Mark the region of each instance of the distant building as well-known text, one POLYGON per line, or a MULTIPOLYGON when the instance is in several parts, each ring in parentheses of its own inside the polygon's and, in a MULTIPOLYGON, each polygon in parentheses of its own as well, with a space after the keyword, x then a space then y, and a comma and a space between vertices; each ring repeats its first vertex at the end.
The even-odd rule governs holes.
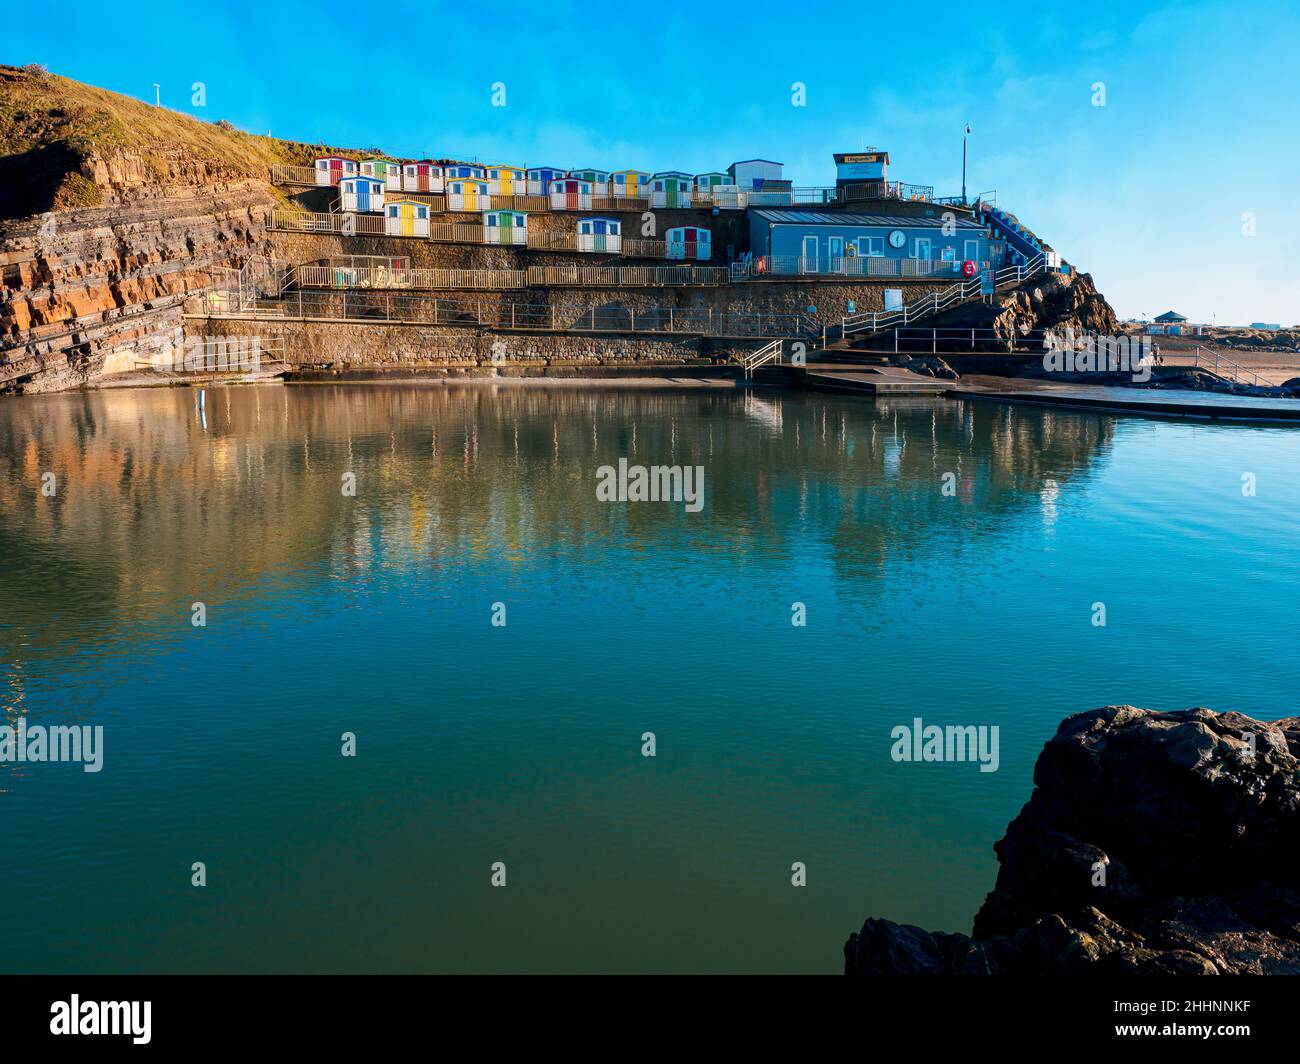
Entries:
POLYGON ((1276 331, 1281 330, 1282 326, 1278 323, 1251 322, 1249 327, 1253 329, 1272 331, 1276 331))
POLYGON ((1188 321, 1187 317, 1172 311, 1168 311, 1156 317, 1154 320, 1157 323, 1169 324, 1174 323, 1184 323, 1188 321))
POLYGON ((782 183, 783 163, 766 160, 754 159, 734 162, 727 170, 733 184, 744 190, 761 190, 767 185, 782 183))

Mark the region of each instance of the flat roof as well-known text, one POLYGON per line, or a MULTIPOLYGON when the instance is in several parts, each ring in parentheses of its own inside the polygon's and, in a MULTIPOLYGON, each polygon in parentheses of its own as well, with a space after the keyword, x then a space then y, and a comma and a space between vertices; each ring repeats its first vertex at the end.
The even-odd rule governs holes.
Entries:
MULTIPOLYGON (((885 215, 855 212, 774 208, 751 208, 751 213, 755 216, 774 223, 823 225, 847 225, 904 228, 942 228, 946 222, 938 217, 885 215)), ((987 227, 966 219, 954 218, 949 222, 957 228, 983 230, 987 227)))

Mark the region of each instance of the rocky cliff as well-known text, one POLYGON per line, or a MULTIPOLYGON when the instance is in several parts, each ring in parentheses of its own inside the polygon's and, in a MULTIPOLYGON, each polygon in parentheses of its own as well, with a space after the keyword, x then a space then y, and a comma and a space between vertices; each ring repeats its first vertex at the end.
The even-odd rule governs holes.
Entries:
POLYGON ((1300 717, 1267 724, 1236 713, 1216 713, 1206 709, 1159 713, 1121 705, 1083 713, 1065 719, 1038 759, 1032 797, 994 848, 1001 863, 995 886, 975 917, 972 936, 934 932, 871 918, 844 946, 848 974, 1300 974, 1300 793, 1300 717))
POLYGON ((936 326, 989 329, 996 335, 986 346, 996 351, 1006 339, 1021 337, 1035 330, 1051 330, 1061 333, 1071 328, 1076 334, 1093 333, 1106 336, 1115 336, 1122 332, 1114 310, 1098 290, 1089 274, 1042 273, 1015 288, 999 293, 990 304, 972 303, 961 306, 935 320, 936 326))
POLYGON ((250 256, 268 253, 265 218, 280 196, 267 181, 268 167, 277 162, 301 163, 311 158, 314 148, 242 133, 225 123, 210 123, 30 68, 0 67, 0 390, 46 391, 76 386, 108 373, 132 368, 145 339, 176 332, 185 295, 209 284, 214 269, 241 267, 250 256))

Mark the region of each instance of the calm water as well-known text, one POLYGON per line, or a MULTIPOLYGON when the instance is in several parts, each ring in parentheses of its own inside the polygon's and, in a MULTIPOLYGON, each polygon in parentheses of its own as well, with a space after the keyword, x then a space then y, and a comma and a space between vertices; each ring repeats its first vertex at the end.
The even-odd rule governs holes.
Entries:
POLYGON ((868 914, 965 931, 997 869, 991 847, 1029 794, 1034 756, 1065 714, 1107 703, 1236 709, 1270 719, 1296 713, 1300 432, 1283 428, 1217 427, 985 404, 734 393, 351 386, 208 390, 152 390, 0 400, 0 707, 11 720, 104 725, 104 771, 90 775, 71 765, 0 765, 0 907, 7 915, 0 969, 12 971, 838 971, 843 940, 868 914), (893 762, 889 730, 918 716, 928 722, 1001 726, 1001 768, 893 762), (596 501, 595 468, 624 456, 642 464, 704 464, 706 507, 596 501), (192 862, 207 862, 208 887, 190 886, 192 862), (508 887, 489 886, 492 862, 506 862, 508 887), (342 732, 357 734, 357 758, 339 756, 342 732), (808 887, 789 885, 793 861, 806 862, 808 887), (656 732, 658 757, 641 757, 642 732, 656 732), (192 602, 207 604, 207 628, 190 625, 192 602), (794 601, 807 605, 807 628, 790 625, 794 601), (54 498, 39 493, 45 470, 59 476, 54 498), (1091 625, 1093 602, 1106 603, 1108 626, 1091 625), (343 472, 357 473, 356 498, 341 494, 343 472), (1256 474, 1258 494, 1242 496, 1242 472, 1256 474), (491 626, 494 602, 506 603, 506 627, 491 626), (940 492, 944 472, 956 473, 956 495, 940 492))

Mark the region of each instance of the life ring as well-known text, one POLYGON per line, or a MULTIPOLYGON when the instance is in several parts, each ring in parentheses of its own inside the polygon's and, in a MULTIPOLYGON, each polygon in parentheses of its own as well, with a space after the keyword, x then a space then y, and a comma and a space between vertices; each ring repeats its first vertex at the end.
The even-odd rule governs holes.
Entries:
POLYGON ((977 267, 975 262, 971 260, 967 260, 963 262, 961 269, 962 274, 967 278, 974 277, 977 271, 977 267))

